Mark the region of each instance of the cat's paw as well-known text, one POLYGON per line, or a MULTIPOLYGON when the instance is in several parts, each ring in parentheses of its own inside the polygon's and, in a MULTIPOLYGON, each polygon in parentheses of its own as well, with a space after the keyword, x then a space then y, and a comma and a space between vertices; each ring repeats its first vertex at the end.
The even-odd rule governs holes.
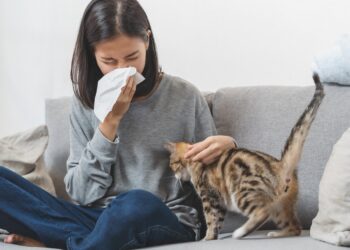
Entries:
POLYGON ((208 236, 204 237, 201 241, 206 241, 215 240, 216 238, 212 236, 208 236))
POLYGON ((232 237, 236 239, 240 239, 246 234, 246 230, 243 228, 239 228, 237 229, 233 232, 233 233, 232 237))
POLYGON ((268 232, 267 237, 272 238, 279 237, 279 233, 278 232, 270 231, 272 232, 268 232))

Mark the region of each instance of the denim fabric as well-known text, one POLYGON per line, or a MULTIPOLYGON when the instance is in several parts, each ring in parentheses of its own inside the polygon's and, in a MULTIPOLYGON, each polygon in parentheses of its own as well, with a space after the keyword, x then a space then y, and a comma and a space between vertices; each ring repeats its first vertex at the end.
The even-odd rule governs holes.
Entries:
POLYGON ((106 208, 96 208, 79 206, 53 196, 7 168, 0 166, 0 227, 10 232, 19 234, 33 238, 42 242, 48 247, 53 247, 72 250, 93 250, 101 249, 105 250, 130 249, 181 242, 193 241, 195 237, 193 230, 178 221, 178 219, 160 199, 151 193, 143 190, 133 190, 120 194, 111 201, 106 208))

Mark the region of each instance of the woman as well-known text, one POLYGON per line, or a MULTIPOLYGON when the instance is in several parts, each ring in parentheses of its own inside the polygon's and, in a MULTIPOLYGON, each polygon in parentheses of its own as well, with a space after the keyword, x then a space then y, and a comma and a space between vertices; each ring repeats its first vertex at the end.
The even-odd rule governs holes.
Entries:
POLYGON ((156 245, 199 240, 204 224, 199 203, 192 187, 189 183, 179 185, 169 168, 169 156, 163 145, 169 141, 185 141, 194 143, 186 156, 211 164, 226 148, 235 147, 234 138, 227 136, 218 136, 206 102, 195 87, 182 79, 164 73, 160 70, 153 33, 145 12, 136 0, 92 0, 86 9, 80 27, 72 62, 71 76, 73 84, 74 95, 70 117, 70 154, 67 163, 67 173, 64 179, 67 191, 76 204, 72 204, 52 196, 13 173, 1 168, 1 183, 11 184, 9 191, 24 195, 24 200, 34 206, 29 212, 20 201, 1 208, 1 212, 8 215, 0 226, 16 234, 8 236, 5 242, 27 245, 41 245, 71 249, 131 249, 156 245), (105 74, 117 68, 123 68, 132 66, 145 76, 145 81, 136 86, 134 78, 130 77, 112 109, 103 122, 98 120, 93 111, 98 80, 105 74), (16 210, 4 212, 16 203, 16 210))

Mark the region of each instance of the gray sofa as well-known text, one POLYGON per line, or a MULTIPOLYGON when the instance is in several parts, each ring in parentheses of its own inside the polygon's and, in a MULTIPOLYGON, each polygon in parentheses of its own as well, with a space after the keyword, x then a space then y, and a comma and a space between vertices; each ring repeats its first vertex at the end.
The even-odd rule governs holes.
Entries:
MULTIPOLYGON (((245 239, 237 240, 231 238, 231 233, 244 222, 245 218, 235 214, 228 214, 219 240, 207 242, 196 242, 155 247, 154 249, 267 249, 318 249, 341 249, 339 247, 315 240, 309 237, 309 230, 312 220, 316 216, 318 209, 318 195, 319 183, 326 163, 330 155, 333 146, 343 133, 350 125, 350 87, 345 87, 328 84, 325 88, 326 95, 307 139, 298 172, 300 187, 298 207, 298 213, 304 229, 302 236, 277 239, 267 239, 265 230, 275 230, 274 224, 270 223, 266 224, 263 228, 245 239)), ((234 136, 241 147, 263 151, 279 157, 282 149, 291 129, 313 95, 314 86, 300 87, 262 86, 260 87, 248 87, 226 88, 220 89, 214 93, 206 93, 205 96, 210 107, 219 133, 234 136)), ((49 131, 49 144, 45 154, 45 162, 49 172, 53 179, 58 196, 69 200, 64 188, 63 179, 66 169, 65 165, 69 152, 69 124, 68 124, 71 96, 58 99, 46 99, 46 121, 49 131)), ((0 243, 0 249, 44 249, 42 248, 28 248, 0 243)))

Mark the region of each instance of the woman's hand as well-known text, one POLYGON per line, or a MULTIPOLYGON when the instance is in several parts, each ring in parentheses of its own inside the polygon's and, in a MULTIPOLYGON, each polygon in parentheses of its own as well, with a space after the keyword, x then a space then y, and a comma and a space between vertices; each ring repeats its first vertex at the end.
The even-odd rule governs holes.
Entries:
POLYGON ((111 141, 114 141, 117 135, 116 136, 116 131, 119 125, 122 118, 128 110, 130 106, 131 101, 134 95, 136 89, 136 85, 134 77, 129 77, 127 83, 123 88, 122 86, 121 92, 116 102, 113 107, 111 113, 110 111, 104 120, 99 126, 100 129, 102 133, 105 137, 111 141))
POLYGON ((219 158, 220 155, 226 150, 231 148, 235 148, 236 146, 235 142, 233 138, 229 136, 218 135, 216 136, 211 136, 202 141, 189 146, 187 153, 185 154, 185 158, 192 158, 193 161, 200 161, 206 165, 210 164, 219 158))
POLYGON ((105 120, 110 122, 113 123, 119 123, 122 118, 128 110, 130 106, 130 104, 136 90, 136 85, 135 78, 132 76, 128 78, 127 84, 123 87, 122 86, 121 92, 111 111, 112 112, 109 112, 105 119, 105 120))

